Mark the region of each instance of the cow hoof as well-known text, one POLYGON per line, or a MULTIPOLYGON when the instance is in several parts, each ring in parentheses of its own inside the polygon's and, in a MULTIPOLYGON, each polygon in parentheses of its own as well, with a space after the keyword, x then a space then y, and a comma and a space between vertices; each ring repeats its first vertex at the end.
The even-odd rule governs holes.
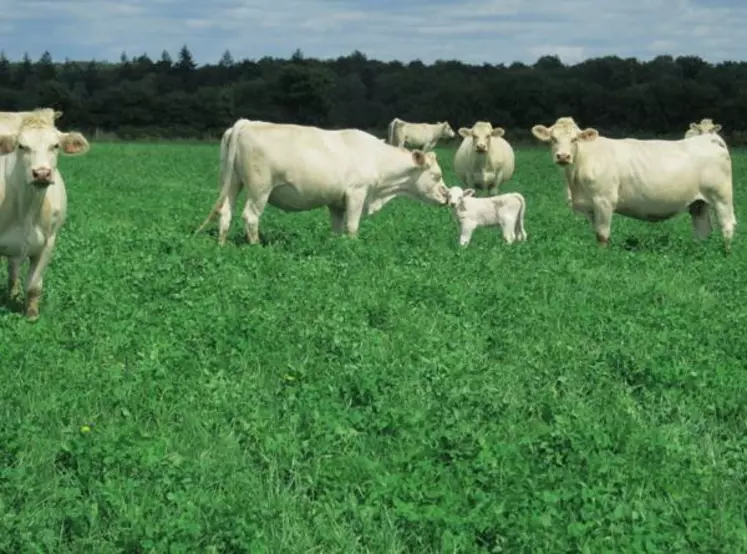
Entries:
POLYGON ((29 308, 26 312, 26 318, 28 322, 33 323, 37 322, 40 316, 39 310, 35 308, 29 308))

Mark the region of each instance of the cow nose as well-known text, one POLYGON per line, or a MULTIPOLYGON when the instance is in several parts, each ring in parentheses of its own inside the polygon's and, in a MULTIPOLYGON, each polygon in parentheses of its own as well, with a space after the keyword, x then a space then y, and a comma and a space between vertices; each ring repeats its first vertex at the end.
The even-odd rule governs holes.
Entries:
POLYGON ((32 170, 32 176, 36 181, 40 181, 47 182, 51 180, 52 174, 51 169, 47 168, 38 168, 32 170))
POLYGON ((556 160, 559 162, 565 163, 569 163, 570 161, 570 154, 564 153, 559 153, 557 154, 556 155, 556 160))

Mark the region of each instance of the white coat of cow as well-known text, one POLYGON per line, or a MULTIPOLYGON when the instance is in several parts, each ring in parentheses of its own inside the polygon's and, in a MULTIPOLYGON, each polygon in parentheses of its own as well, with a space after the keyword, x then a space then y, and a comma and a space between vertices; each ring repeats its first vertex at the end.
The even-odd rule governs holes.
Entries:
POLYGON ((643 140, 630 138, 614 139, 600 136, 597 130, 592 128, 581 130, 571 117, 561 117, 549 128, 543 125, 534 125, 532 132, 536 138, 551 145, 552 160, 563 169, 573 210, 585 216, 592 225, 600 245, 606 246, 609 240, 613 213, 648 222, 664 221, 684 211, 690 212, 695 236, 700 239, 707 237, 712 231, 708 206, 714 207, 724 240, 725 250, 729 251, 736 223, 733 206, 732 165, 729 150, 723 139, 717 135, 707 134, 679 140, 643 140))
POLYGON ((0 255, 8 257, 8 294, 13 301, 21 300, 23 295, 19 281, 21 264, 29 257, 30 263, 25 283, 26 301, 26 315, 31 321, 39 318, 39 305, 42 293, 44 273, 54 249, 58 233, 66 218, 67 210, 67 200, 65 184, 57 166, 59 153, 73 155, 86 153, 90 147, 84 136, 77 132, 64 133, 55 128, 53 112, 39 110, 22 116, 17 132, 0 131, 0 255))
POLYGON ((388 127, 388 144, 399 147, 403 147, 408 146, 412 148, 417 148, 427 152, 432 150, 440 139, 450 139, 455 137, 455 133, 448 122, 428 123, 413 123, 405 121, 395 117, 390 123, 388 127))
POLYGON ((435 205, 445 205, 447 189, 443 181, 442 171, 434 153, 403 150, 383 143, 371 134, 356 129, 324 130, 316 127, 240 120, 224 136, 221 173, 222 185, 219 197, 207 218, 195 232, 199 233, 215 216, 219 216, 219 244, 224 245, 237 195, 243 188, 248 193, 243 213, 247 241, 251 244, 259 243, 259 220, 268 203, 285 211, 306 211, 327 206, 330 214, 332 230, 338 234, 344 231, 351 237, 357 236, 362 213, 373 214, 395 197, 404 196, 435 205))
POLYGON ((460 232, 459 242, 460 246, 468 246, 475 229, 479 227, 497 227, 501 229, 504 240, 509 244, 515 241, 525 241, 527 237, 524 226, 525 200, 521 193, 514 192, 483 198, 475 197, 475 190, 455 186, 448 189, 448 203, 459 226, 460 232))
POLYGON ((477 121, 471 128, 463 127, 458 130, 459 134, 463 139, 454 156, 453 166, 455 174, 467 188, 478 189, 487 189, 489 195, 497 194, 499 186, 511 178, 515 168, 515 156, 512 147, 503 137, 505 133, 504 129, 500 127, 493 127, 491 123, 483 121, 477 121))
POLYGON ((691 122, 689 128, 683 137, 688 138, 708 133, 717 134, 723 127, 719 124, 714 124, 712 119, 708 118, 704 118, 698 123, 691 122))
POLYGON ((34 114, 35 116, 40 117, 49 118, 51 122, 58 119, 62 116, 63 112, 55 110, 51 108, 38 108, 33 111, 9 112, 0 112, 0 133, 12 133, 17 132, 24 117, 34 114))

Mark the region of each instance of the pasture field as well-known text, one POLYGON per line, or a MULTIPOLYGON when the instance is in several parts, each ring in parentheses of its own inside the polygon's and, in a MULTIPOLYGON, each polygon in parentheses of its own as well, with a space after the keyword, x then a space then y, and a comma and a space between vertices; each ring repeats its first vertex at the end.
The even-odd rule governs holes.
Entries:
MULTIPOLYGON (((738 224, 732 255, 724 256, 719 231, 702 244, 693 240, 688 215, 655 225, 614 217, 610 249, 598 249, 589 224, 566 207, 562 178, 545 148, 517 150, 517 173, 502 189, 525 194, 528 242, 506 246, 496 230, 478 228, 468 249, 458 249, 456 224, 447 210, 399 198, 363 222, 358 240, 331 237, 327 211, 287 214, 268 207, 260 225, 267 245, 244 245, 240 214, 235 215, 230 244, 218 249, 215 221, 204 235, 190 237, 217 198, 218 145, 98 144, 84 157, 60 159, 69 191, 70 214, 46 276, 41 318, 35 325, 5 308, 0 311, 2 386, 0 390, 0 552, 109 553, 376 553, 747 552, 747 393, 746 228, 738 224)), ((737 220, 747 220, 747 153, 734 151, 737 220)), ((450 170, 453 150, 438 150, 449 185, 457 184, 450 170)))

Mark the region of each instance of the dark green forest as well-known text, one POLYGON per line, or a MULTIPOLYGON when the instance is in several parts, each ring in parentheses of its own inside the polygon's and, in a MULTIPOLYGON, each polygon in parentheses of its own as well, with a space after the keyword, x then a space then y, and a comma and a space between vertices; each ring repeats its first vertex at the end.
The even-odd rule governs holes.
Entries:
POLYGON ((593 126, 609 136, 681 137, 691 122, 708 116, 724 126, 721 134, 734 145, 747 142, 747 62, 709 63, 698 57, 660 56, 648 61, 610 56, 565 66, 556 56, 543 56, 532 65, 470 65, 455 61, 438 61, 434 64, 375 61, 358 51, 332 60, 307 59, 299 49, 288 58, 234 59, 228 50, 217 63, 198 66, 186 44, 174 58, 165 50, 157 61, 146 56, 130 57, 124 52, 117 64, 92 61, 55 60, 47 51, 35 62, 28 56, 12 61, 0 53, 0 111, 18 111, 51 106, 64 112, 59 128, 82 130, 93 139, 217 139, 238 117, 315 125, 327 128, 358 127, 383 137, 388 123, 395 116, 408 121, 434 122, 447 119, 455 129, 481 119, 506 128, 509 141, 531 141, 530 127, 537 123, 551 124, 558 116, 571 115, 583 126, 593 126))

